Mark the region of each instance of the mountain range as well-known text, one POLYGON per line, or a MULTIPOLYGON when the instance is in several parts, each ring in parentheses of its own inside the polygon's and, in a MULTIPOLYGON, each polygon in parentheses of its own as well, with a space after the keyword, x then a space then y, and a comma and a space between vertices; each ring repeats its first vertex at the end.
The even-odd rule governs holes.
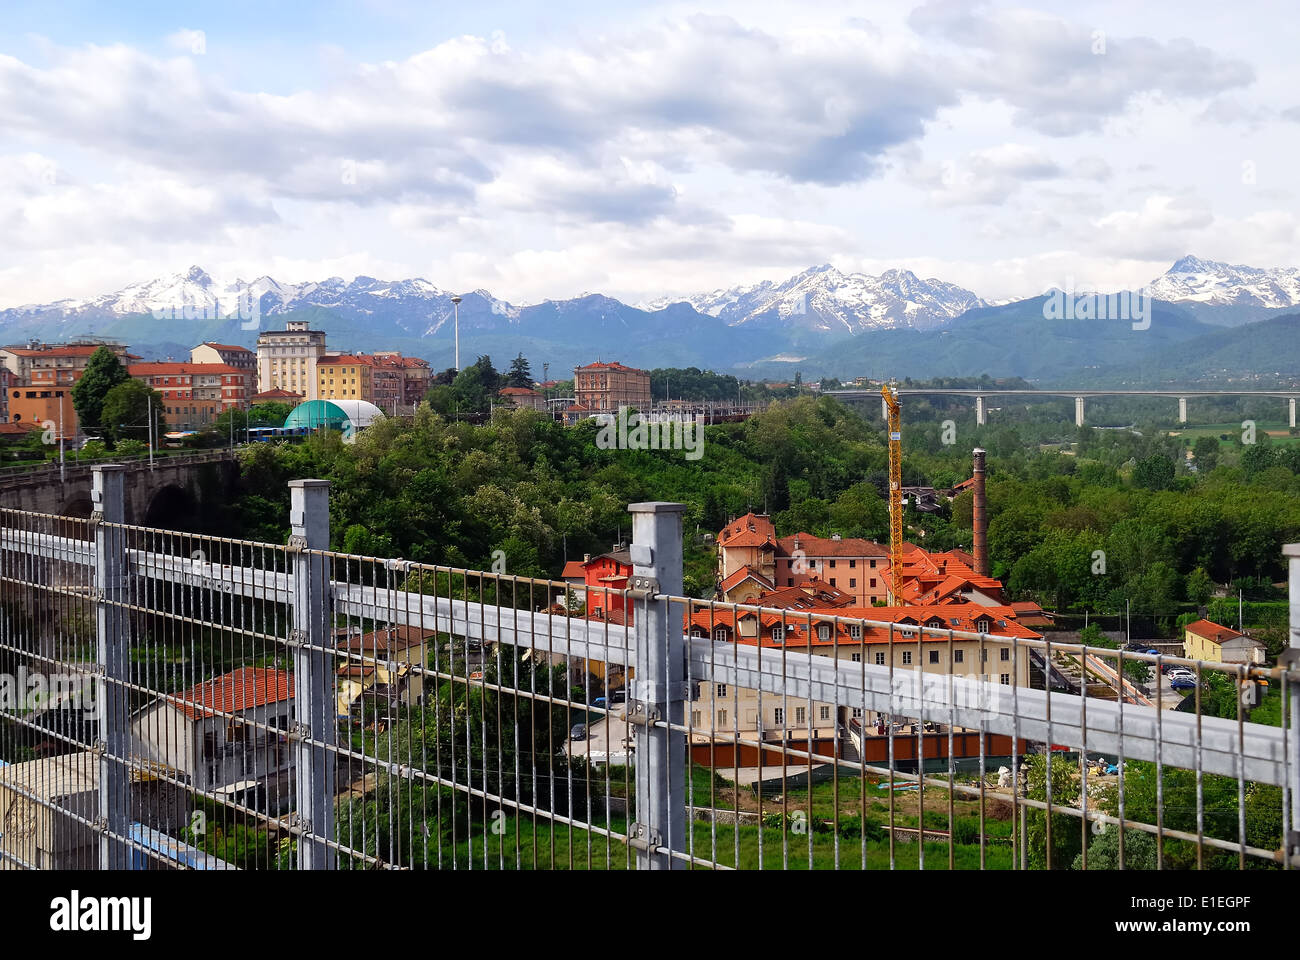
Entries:
MULTIPOLYGON (((459 309, 462 361, 487 352, 501 364, 521 351, 538 368, 548 363, 561 379, 574 364, 614 358, 642 366, 699 366, 751 376, 892 374, 918 376, 993 374, 1034 379, 1126 369, 1225 328, 1275 319, 1300 307, 1300 269, 1259 269, 1186 256, 1143 290, 1155 300, 1152 330, 1134 330, 1129 323, 1048 320, 1042 297, 994 304, 955 284, 896 269, 874 276, 819 265, 787 278, 632 305, 597 294, 517 306, 480 289, 463 294, 459 309)), ((258 330, 279 327, 287 317, 306 318, 329 335, 330 347, 345 350, 397 349, 429 359, 437 369, 452 364, 454 293, 422 278, 390 281, 363 276, 290 284, 269 277, 221 282, 196 265, 185 272, 130 285, 112 294, 0 309, 0 341, 61 340, 89 334, 123 340, 146 357, 185 356, 193 344, 210 339, 253 346, 258 330)), ((1284 343, 1272 366, 1296 372, 1300 349, 1284 343)), ((1231 374, 1233 370, 1231 334, 1214 349, 1231 374)), ((1197 378, 1194 344, 1188 353, 1184 378, 1197 378)), ((1292 329, 1285 319, 1268 329, 1292 329)))

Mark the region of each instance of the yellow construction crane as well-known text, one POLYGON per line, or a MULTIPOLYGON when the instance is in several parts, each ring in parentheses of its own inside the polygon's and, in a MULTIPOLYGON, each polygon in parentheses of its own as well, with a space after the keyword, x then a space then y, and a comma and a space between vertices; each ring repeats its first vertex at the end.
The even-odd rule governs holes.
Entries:
POLYGON ((886 383, 880 389, 888 412, 889 434, 889 507, 890 529, 889 547, 891 570, 889 601, 891 605, 896 603, 901 588, 903 528, 901 482, 901 412, 896 390, 886 383))

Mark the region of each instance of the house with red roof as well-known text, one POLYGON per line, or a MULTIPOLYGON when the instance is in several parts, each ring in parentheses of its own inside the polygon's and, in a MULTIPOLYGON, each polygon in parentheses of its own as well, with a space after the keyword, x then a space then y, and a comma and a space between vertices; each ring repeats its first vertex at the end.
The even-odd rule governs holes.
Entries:
POLYGON ((292 673, 270 667, 244 667, 197 684, 181 692, 164 696, 142 707, 131 719, 132 749, 139 758, 159 764, 199 789, 217 791, 239 785, 241 794, 251 784, 279 783, 292 767, 294 753, 286 739, 294 721, 294 682, 292 673))
POLYGON ((1190 659, 1212 662, 1260 664, 1265 661, 1266 649, 1262 642, 1230 627, 1223 626, 1205 619, 1201 619, 1187 625, 1184 629, 1184 656, 1190 659))

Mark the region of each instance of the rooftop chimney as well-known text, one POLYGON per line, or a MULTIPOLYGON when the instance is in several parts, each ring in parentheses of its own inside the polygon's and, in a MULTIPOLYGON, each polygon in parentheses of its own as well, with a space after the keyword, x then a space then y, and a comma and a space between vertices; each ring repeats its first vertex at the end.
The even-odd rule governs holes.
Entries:
POLYGON ((973 541, 974 569, 977 575, 989 576, 990 572, 987 545, 987 513, 985 483, 985 450, 976 447, 973 451, 973 541))

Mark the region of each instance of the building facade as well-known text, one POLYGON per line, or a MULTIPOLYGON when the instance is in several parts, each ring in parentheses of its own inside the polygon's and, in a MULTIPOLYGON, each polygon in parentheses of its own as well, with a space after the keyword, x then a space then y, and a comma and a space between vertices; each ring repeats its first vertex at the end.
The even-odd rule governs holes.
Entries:
POLYGON ((250 387, 254 386, 257 373, 257 358, 254 352, 242 346, 206 342, 191 349, 190 362, 198 364, 220 364, 232 367, 247 374, 247 382, 250 387))
POLYGON ((162 362, 131 364, 128 370, 131 376, 162 395, 164 415, 168 426, 176 430, 198 430, 212 425, 224 410, 234 407, 241 408, 247 404, 249 394, 248 385, 249 373, 223 364, 205 364, 162 362))
POLYGON ((257 391, 263 392, 279 389, 303 395, 307 400, 318 399, 318 381, 317 362, 326 353, 326 334, 322 331, 311 330, 306 321, 287 321, 285 330, 261 332, 257 341, 257 391))
POLYGON ((652 404, 649 372, 629 367, 617 362, 598 362, 574 369, 574 383, 576 405, 596 413, 616 412, 619 407, 633 407, 648 412, 652 404))
POLYGON ((373 367, 372 358, 362 355, 341 354, 321 357, 317 362, 317 386, 313 399, 347 399, 374 402, 373 367))

